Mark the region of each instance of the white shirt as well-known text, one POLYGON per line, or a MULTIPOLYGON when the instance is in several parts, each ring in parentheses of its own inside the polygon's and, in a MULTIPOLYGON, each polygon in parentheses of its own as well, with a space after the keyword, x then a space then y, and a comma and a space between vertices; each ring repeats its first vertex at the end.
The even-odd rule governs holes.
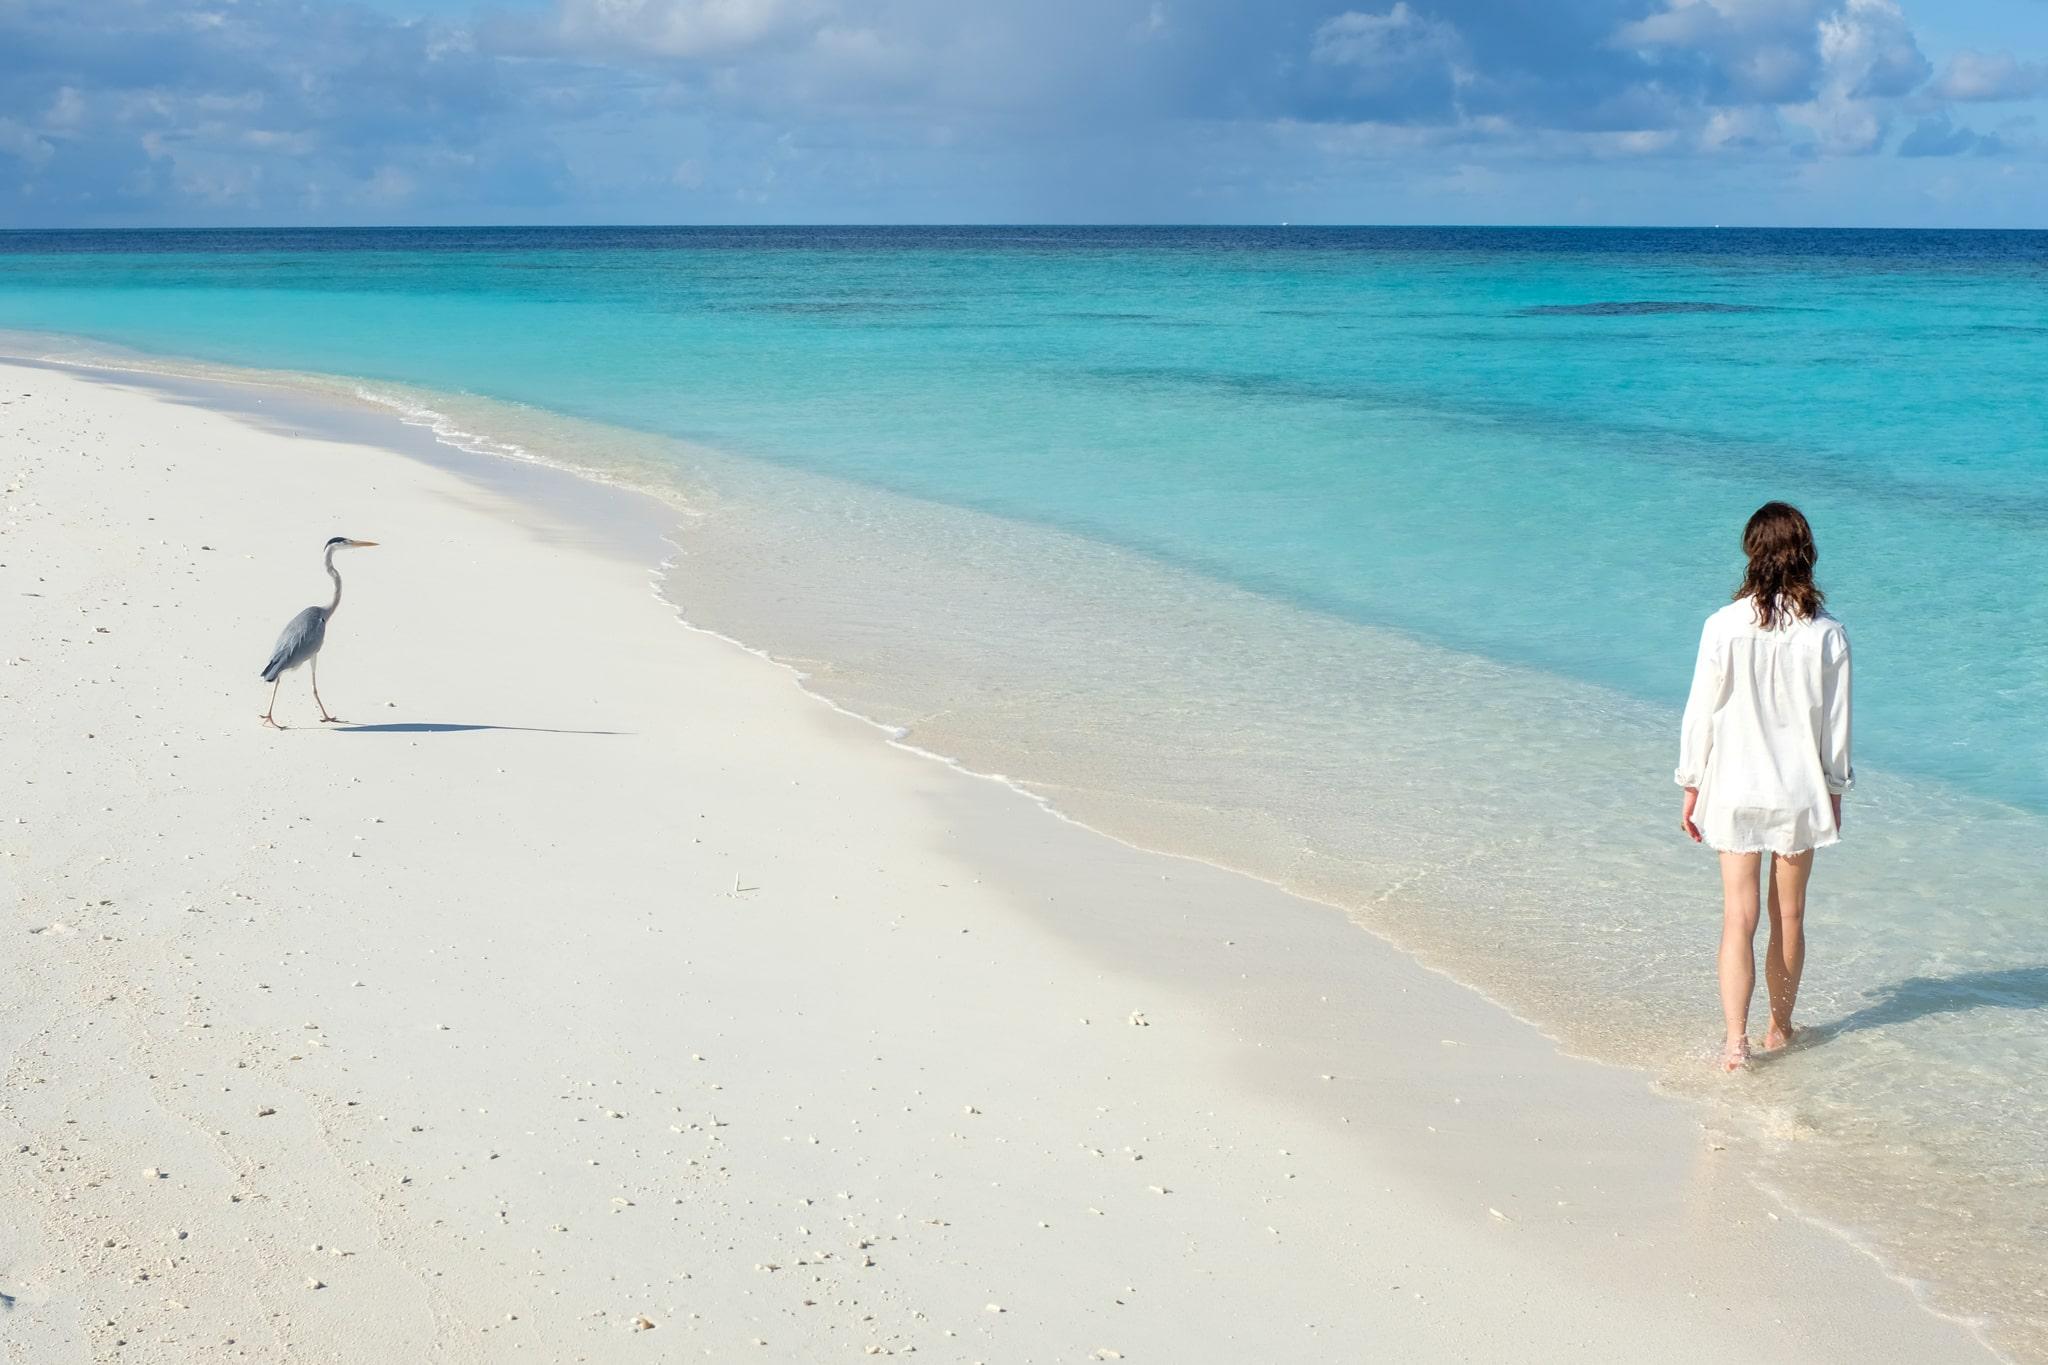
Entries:
POLYGON ((1694 818, 1707 844, 1721 851, 1794 853, 1835 843, 1839 833, 1829 799, 1852 786, 1850 645, 1842 625, 1824 611, 1809 621, 1784 610, 1769 631, 1758 625, 1752 598, 1742 598, 1711 615, 1704 625, 1693 681, 1682 724, 1676 782, 1700 790, 1694 818))

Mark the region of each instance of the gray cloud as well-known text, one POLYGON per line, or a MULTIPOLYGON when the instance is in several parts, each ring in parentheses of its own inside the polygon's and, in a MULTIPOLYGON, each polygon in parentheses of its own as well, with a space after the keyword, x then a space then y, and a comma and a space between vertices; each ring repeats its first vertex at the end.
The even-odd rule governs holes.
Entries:
POLYGON ((1332 114, 1407 122, 1447 121, 1455 116, 1457 94, 1461 79, 1469 78, 1469 55, 1458 31, 1449 23, 1419 14, 1403 0, 1384 13, 1345 11, 1324 21, 1313 30, 1303 84, 1313 101, 1319 93, 1332 114))
MULTIPOLYGON (((90 8, 48 0, 13 0, 0 6, 0 116, 28 129, 50 149, 34 173, 0 189, 40 204, 69 203, 80 215, 119 215, 179 208, 250 215, 375 213, 487 182, 479 167, 496 158, 502 120, 521 97, 496 60, 477 52, 467 31, 314 0, 244 0, 226 11, 166 0, 116 0, 90 8)), ((551 183, 528 159, 522 183, 529 199, 551 183)))
POLYGON ((1189 211, 1301 190, 1341 198, 1342 177, 1400 165, 1470 201, 1513 182, 1513 165, 1694 158, 1741 167, 1883 150, 1906 109, 1922 119, 1897 146, 1908 155, 2037 145, 1956 128, 1941 101, 2024 97, 2040 70, 2010 58, 1962 54, 1936 80, 1902 11, 1890 0, 1377 0, 554 0, 434 23, 324 0, 111 0, 90 9, 67 0, 0 0, 0 221, 170 219, 364 221, 419 217, 1056 216, 1189 211))
POLYGON ((1969 154, 1995 154, 2005 149, 2002 142, 1997 136, 1984 134, 1956 125, 1947 113, 1936 113, 1922 118, 1900 142, 1897 153, 1900 157, 1942 157, 1969 154))

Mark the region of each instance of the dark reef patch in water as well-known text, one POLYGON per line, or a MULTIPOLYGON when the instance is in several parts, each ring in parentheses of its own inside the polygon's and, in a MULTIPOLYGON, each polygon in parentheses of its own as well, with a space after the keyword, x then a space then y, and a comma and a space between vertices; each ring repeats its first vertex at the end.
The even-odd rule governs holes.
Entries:
POLYGON ((1285 376, 1248 372, 1235 372, 1195 367, 1155 366, 1091 366, 1079 372, 1091 378, 1129 387, 1154 389, 1167 388, 1203 393, 1226 392, 1250 397, 1313 400, 1374 401, 1376 396, 1370 389, 1338 384, 1318 383, 1285 376))
POLYGON ((1159 320, 1159 314, 1147 312, 1125 311, 1069 310, 1048 313, 1049 318, 1063 320, 1124 322, 1151 322, 1159 320))
POLYGON ((879 315, 929 312, 935 310, 932 303, 920 300, 857 298, 772 301, 742 305, 737 311, 804 316, 837 316, 867 314, 879 315))
MULTIPOLYGON (((1559 345, 1558 335, 1533 330, 1513 331, 1476 329, 1417 330, 1412 335, 1432 341, 1487 346, 1536 345, 1548 347, 1559 345)), ((1618 342, 1656 340, 1659 334, 1647 328, 1624 329, 1604 329, 1597 334, 1589 333, 1573 337, 1570 345, 1607 346, 1618 342)))
POLYGON ((1764 305, 1734 304, 1705 301, 1606 301, 1583 304, 1557 305, 1534 305, 1515 310, 1514 316, 1579 316, 1624 317, 1667 314, 1742 314, 1775 311, 1764 305))

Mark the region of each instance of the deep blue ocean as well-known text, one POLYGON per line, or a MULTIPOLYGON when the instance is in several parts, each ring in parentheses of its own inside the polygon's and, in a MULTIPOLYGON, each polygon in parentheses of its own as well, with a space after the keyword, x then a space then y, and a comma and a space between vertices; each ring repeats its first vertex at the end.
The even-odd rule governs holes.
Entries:
POLYGON ((1763 1176, 1935 1286, 1942 1304, 1995 1317, 2003 1341, 2048 1352, 2048 1167, 2048 235, 2040 232, 1036 227, 0 233, 0 324, 12 353, 253 369, 381 402, 466 444, 573 466, 656 491, 682 509, 667 590, 687 617, 801 664, 815 690, 1128 839, 1237 866, 1331 901, 1592 1054, 1645 1067, 1750 1134, 1763 1176), (1796 501, 1816 526, 1822 583, 1855 643, 1857 782, 1844 844, 1817 871, 1808 1007, 1829 1043, 1759 1074, 1736 1098, 1701 1088, 1694 1046, 1714 1033, 1711 948, 1719 904, 1712 865, 1678 840, 1670 763, 1700 623, 1737 582, 1742 521, 1766 498, 1796 501))

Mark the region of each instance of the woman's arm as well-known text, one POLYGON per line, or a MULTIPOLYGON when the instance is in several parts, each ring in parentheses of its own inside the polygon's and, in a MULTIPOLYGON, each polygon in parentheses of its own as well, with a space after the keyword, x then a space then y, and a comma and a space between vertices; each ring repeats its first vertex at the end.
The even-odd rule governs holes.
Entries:
POLYGON ((1823 695, 1822 766, 1839 830, 1841 797, 1854 783, 1851 749, 1851 658, 1847 634, 1837 626, 1823 643, 1823 695))
POLYGON ((1693 679, 1681 726, 1679 761, 1674 773, 1675 781, 1686 790, 1681 819, 1681 829, 1697 843, 1702 836, 1693 821, 1699 788, 1705 776, 1712 743, 1712 716, 1720 700, 1722 685, 1720 649, 1711 634, 1711 622, 1702 631, 1693 679))

